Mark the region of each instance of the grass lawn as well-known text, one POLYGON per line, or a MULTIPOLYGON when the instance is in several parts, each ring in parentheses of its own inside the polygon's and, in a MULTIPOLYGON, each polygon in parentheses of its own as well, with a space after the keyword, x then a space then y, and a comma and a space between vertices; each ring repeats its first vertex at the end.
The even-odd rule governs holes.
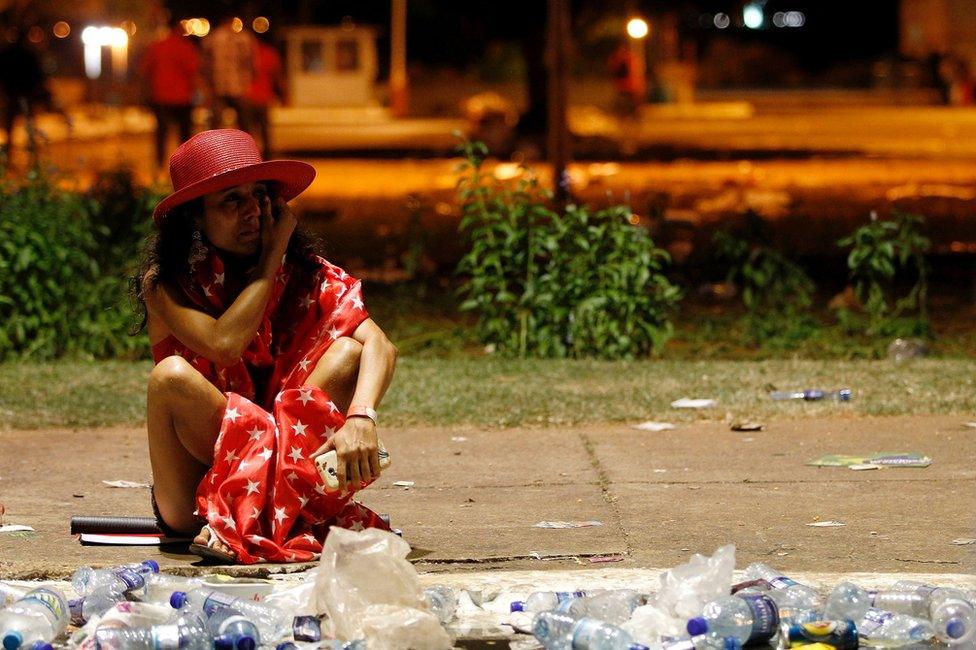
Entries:
MULTIPOLYGON (((679 360, 616 362, 517 360, 483 357, 428 358, 407 356, 401 360, 394 383, 381 409, 384 426, 469 424, 493 426, 554 425, 584 422, 662 420, 679 422, 695 419, 794 417, 813 417, 825 414, 877 415, 957 413, 964 418, 976 412, 976 362, 957 359, 927 359, 899 365, 889 361, 855 361, 765 360, 761 361, 679 360), (852 403, 775 403, 765 395, 768 384, 783 389, 851 387, 856 393, 852 403), (670 409, 670 402, 681 397, 710 397, 719 401, 717 409, 689 412, 670 409)), ((149 362, 93 362, 65 361, 49 363, 0 363, 0 428, 37 428, 139 425, 144 421, 145 381, 151 366, 149 362)))

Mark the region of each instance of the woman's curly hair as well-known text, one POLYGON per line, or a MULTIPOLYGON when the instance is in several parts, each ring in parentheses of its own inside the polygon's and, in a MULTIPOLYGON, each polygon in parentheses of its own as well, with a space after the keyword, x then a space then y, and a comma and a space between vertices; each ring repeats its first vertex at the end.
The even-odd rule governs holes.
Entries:
MULTIPOLYGON (((147 326, 148 316, 145 300, 146 293, 153 290, 161 284, 177 286, 180 278, 189 273, 189 259, 196 219, 204 212, 203 198, 198 198, 173 208, 161 221, 156 231, 148 236, 144 244, 138 271, 130 280, 130 288, 133 299, 137 304, 141 320, 131 333, 135 336, 147 326)), ((287 258, 295 264, 301 275, 311 278, 320 268, 315 258, 319 253, 320 242, 302 230, 296 229, 292 235, 286 250, 287 258)), ((288 282, 292 286, 305 286, 306 282, 288 282)))

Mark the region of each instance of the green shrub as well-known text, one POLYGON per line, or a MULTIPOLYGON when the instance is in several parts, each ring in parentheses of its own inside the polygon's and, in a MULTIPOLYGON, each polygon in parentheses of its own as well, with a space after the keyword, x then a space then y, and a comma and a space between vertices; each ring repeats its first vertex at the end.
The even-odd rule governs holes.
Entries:
POLYGON ((571 204, 561 214, 548 207, 551 198, 529 174, 513 185, 500 182, 481 170, 487 150, 482 143, 465 143, 459 148, 466 158, 460 169, 459 190, 463 213, 460 227, 470 246, 457 268, 465 279, 460 289, 462 310, 474 312, 477 317, 476 331, 481 341, 502 353, 522 356, 632 358, 658 350, 674 331, 669 316, 679 298, 679 291, 664 275, 668 254, 656 247, 646 231, 629 223, 630 210, 621 206, 597 211, 571 204))
POLYGON ((895 212, 891 219, 878 219, 877 214, 872 211, 870 221, 850 235, 838 241, 840 247, 851 247, 847 262, 856 295, 863 308, 865 319, 847 309, 839 312, 840 323, 850 331, 862 331, 871 335, 898 336, 930 334, 927 306, 928 280, 928 266, 925 256, 932 244, 922 232, 926 222, 923 216, 895 212), (907 292, 899 296, 898 281, 914 281, 907 292))
POLYGON ((816 323, 809 313, 816 286, 803 269, 769 244, 745 239, 720 229, 714 236, 717 256, 730 264, 726 280, 739 287, 746 312, 744 328, 753 344, 792 345, 810 336, 816 330, 816 323))
MULTIPOLYGON (((35 169, 21 184, 8 180, 0 181, 0 359, 19 357, 46 359, 70 355, 93 357, 113 357, 144 350, 145 337, 131 337, 127 334, 134 320, 128 297, 127 269, 136 255, 136 249, 120 243, 124 237, 96 221, 106 213, 93 197, 59 189, 53 179, 35 169)), ((133 214, 131 220, 145 219, 146 215, 133 214)))

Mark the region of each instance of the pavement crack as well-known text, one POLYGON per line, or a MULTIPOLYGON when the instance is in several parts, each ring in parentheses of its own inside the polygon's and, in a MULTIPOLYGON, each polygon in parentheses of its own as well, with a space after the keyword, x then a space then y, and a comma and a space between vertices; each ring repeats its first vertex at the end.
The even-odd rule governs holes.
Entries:
POLYGON ((633 549, 629 532, 623 524, 623 519, 616 499, 612 494, 610 489, 612 484, 609 474, 598 458, 593 441, 586 432, 579 432, 579 438, 594 470, 597 475, 598 483, 604 499, 608 505, 616 526, 623 533, 626 555, 633 556, 633 549))

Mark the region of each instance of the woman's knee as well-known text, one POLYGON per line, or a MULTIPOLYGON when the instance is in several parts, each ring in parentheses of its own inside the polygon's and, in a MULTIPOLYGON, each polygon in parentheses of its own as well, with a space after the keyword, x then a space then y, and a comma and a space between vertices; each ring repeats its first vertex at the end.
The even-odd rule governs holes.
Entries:
POLYGON ((193 384, 200 374, 184 357, 173 355, 165 358, 155 365, 149 376, 149 393, 161 393, 165 392, 172 393, 184 392, 187 388, 193 384))
POLYGON ((363 347, 361 343, 350 337, 339 337, 330 347, 330 352, 336 355, 338 363, 345 368, 358 368, 362 353, 363 347))

